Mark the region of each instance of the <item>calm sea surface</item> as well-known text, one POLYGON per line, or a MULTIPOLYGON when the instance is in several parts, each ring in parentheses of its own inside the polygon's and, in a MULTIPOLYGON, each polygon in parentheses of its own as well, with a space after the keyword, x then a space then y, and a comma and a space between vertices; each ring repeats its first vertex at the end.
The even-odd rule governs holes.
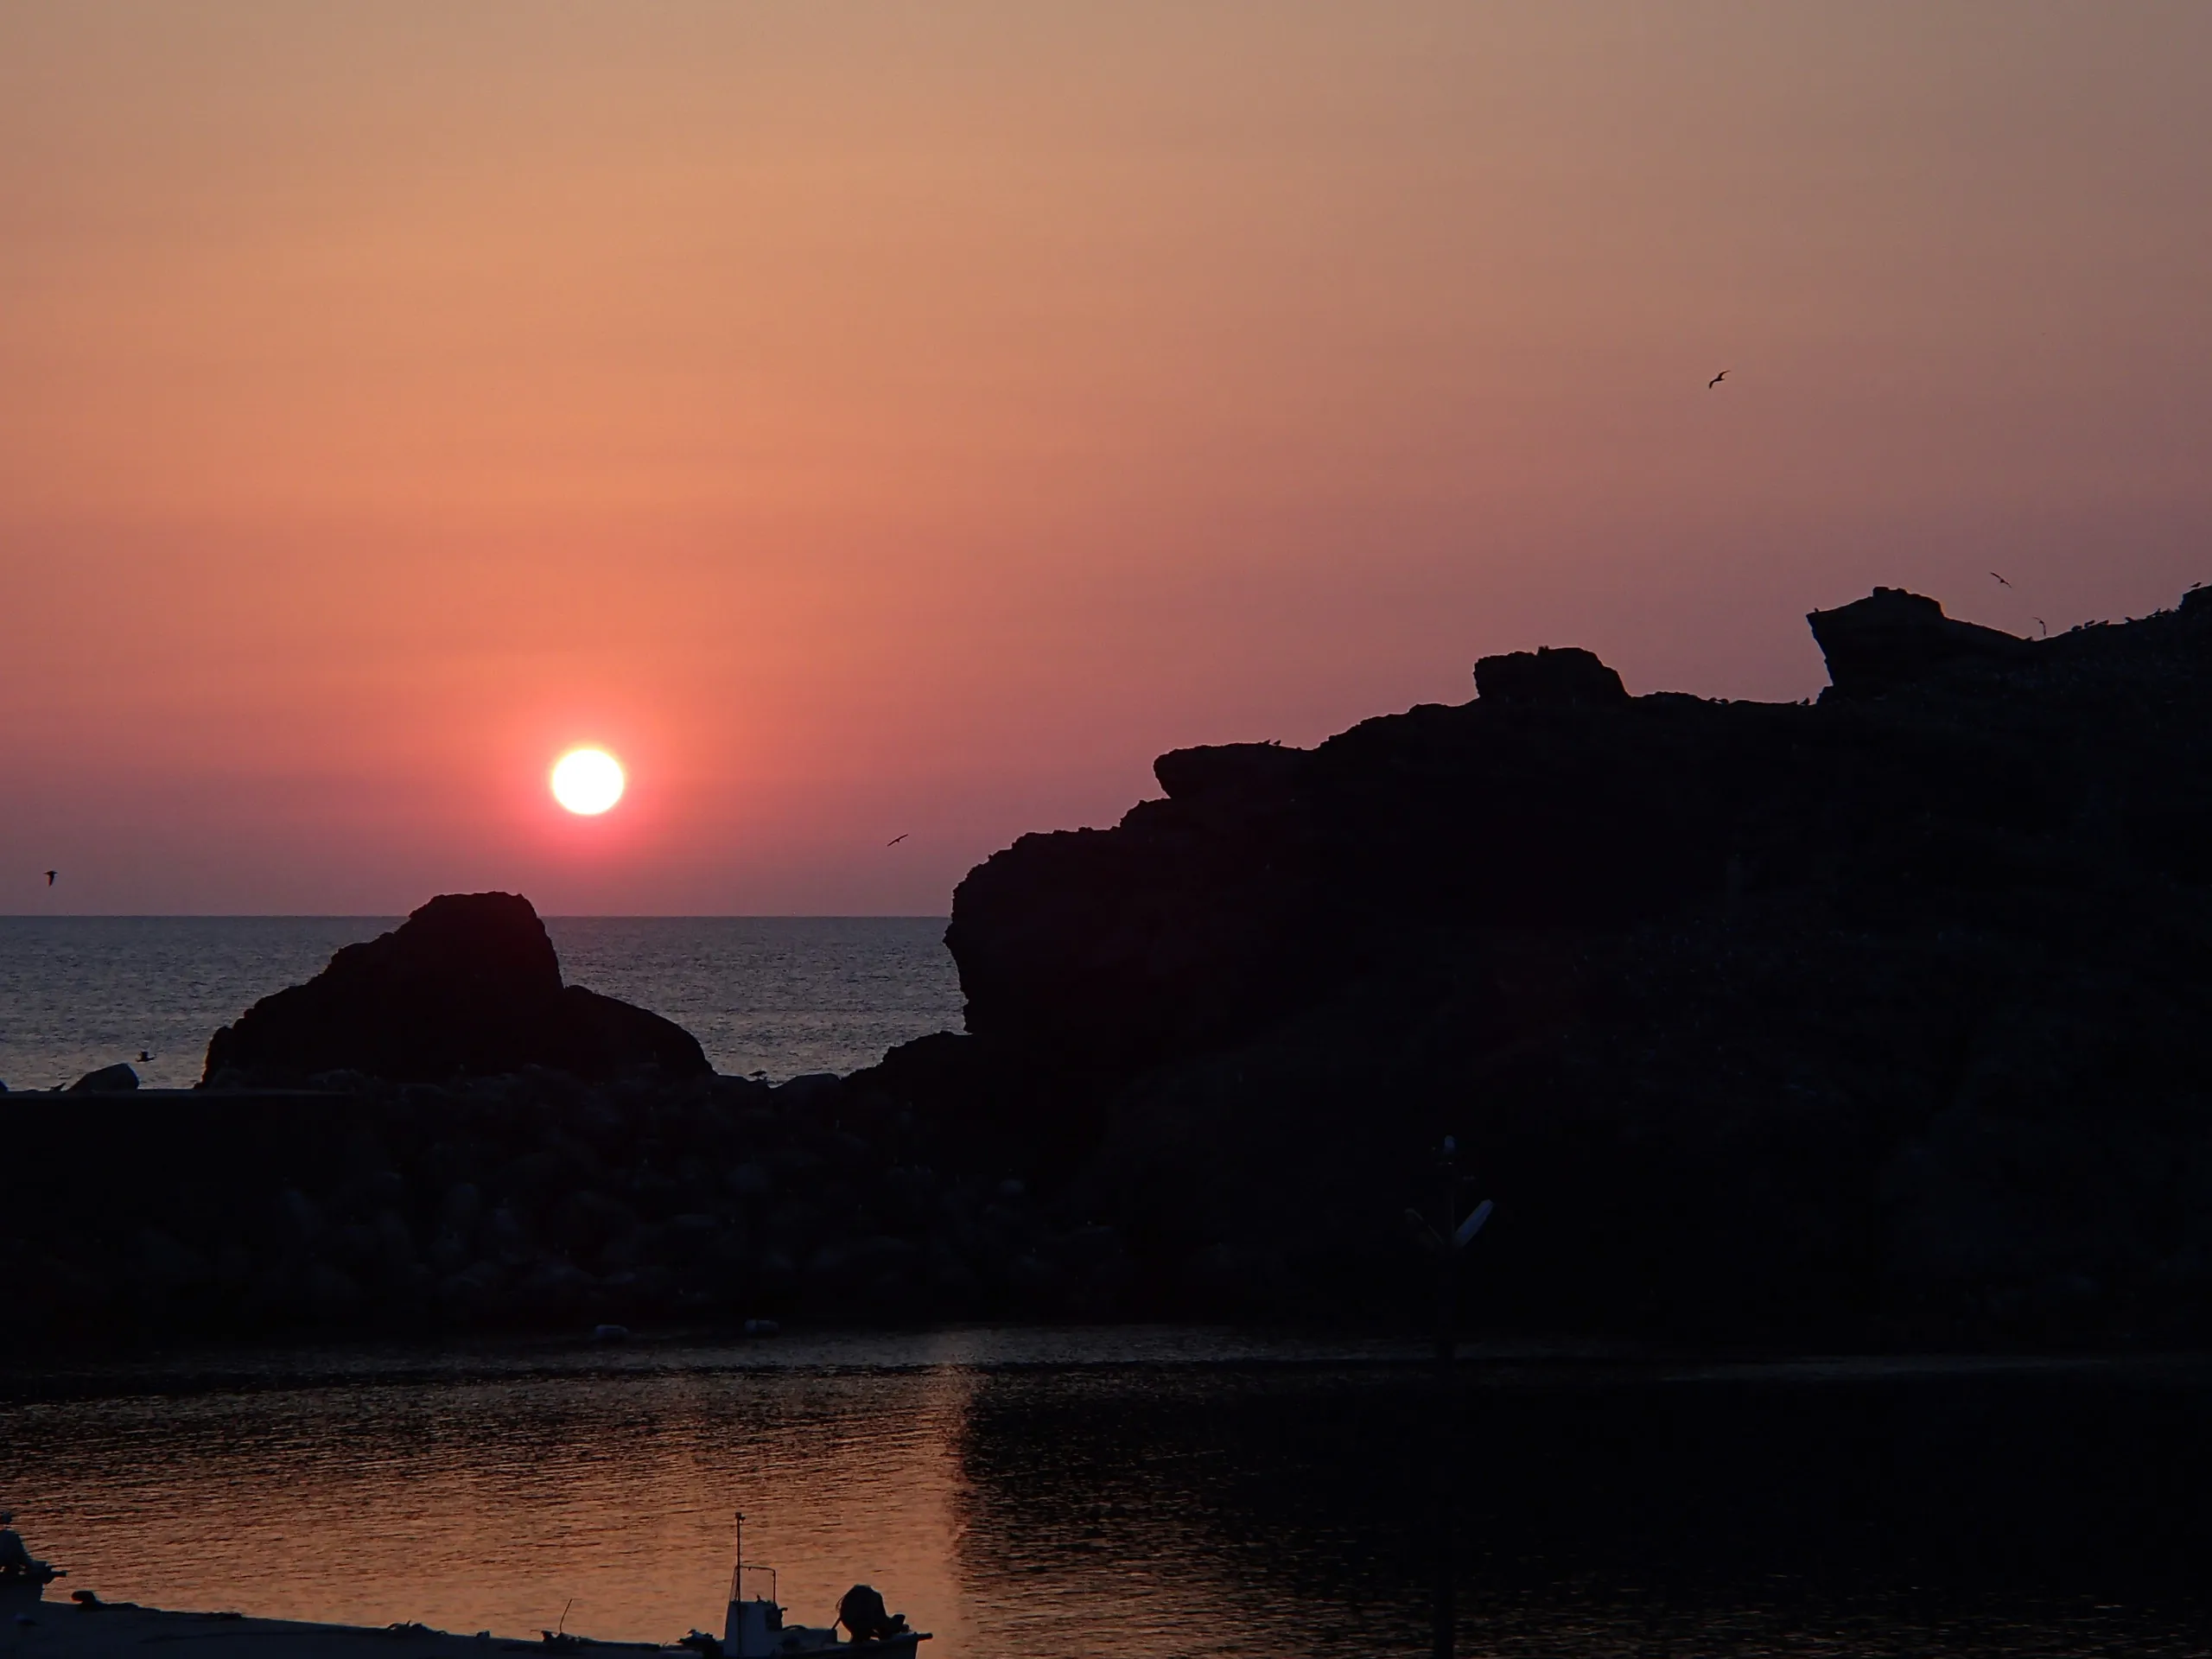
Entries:
POLYGON ((2212 1487, 2212 1372, 2204 1361, 1681 1366, 1488 1357, 1465 1363, 1449 1424, 1421 1368, 1399 1351, 1163 1330, 783 1338, 741 1345, 216 1356, 56 1375, 0 1372, 0 1490, 35 1547, 106 1599, 529 1637, 558 1621, 593 1637, 668 1640, 717 1623, 729 1564, 731 1510, 747 1511, 747 1559, 777 1567, 793 1617, 823 1624, 845 1586, 865 1580, 936 1637, 938 1659, 1426 1653, 1434 1553, 1430 1476, 1441 1460, 1458 1498, 1453 1570, 1463 1654, 2204 1654, 2212 1487))
MULTIPOLYGON (((655 1010, 692 1031, 720 1071, 782 1078, 810 1071, 850 1070, 874 1063, 889 1046, 934 1031, 961 1028, 961 1000, 940 918, 545 918, 567 980, 655 1010)), ((118 1060, 131 1063, 147 1086, 187 1086, 199 1080, 209 1036, 259 997, 313 976, 339 947, 389 930, 397 918, 0 918, 0 1080, 12 1089, 48 1088, 118 1060)))

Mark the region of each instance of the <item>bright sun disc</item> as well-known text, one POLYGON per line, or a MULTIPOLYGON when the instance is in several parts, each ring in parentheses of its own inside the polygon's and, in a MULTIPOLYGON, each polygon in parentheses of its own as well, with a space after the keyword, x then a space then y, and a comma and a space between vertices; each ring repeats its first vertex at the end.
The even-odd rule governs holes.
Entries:
POLYGON ((581 815, 595 815, 605 812, 620 799, 626 783, 621 766, 612 755, 598 749, 582 748, 568 753, 558 760, 551 772, 550 786, 556 801, 569 811, 581 815))

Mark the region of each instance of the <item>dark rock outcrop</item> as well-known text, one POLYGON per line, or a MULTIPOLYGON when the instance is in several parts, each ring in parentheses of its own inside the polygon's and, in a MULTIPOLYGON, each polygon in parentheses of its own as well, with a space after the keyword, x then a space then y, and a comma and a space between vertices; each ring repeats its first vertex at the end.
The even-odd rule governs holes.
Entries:
POLYGON ((330 1072, 424 1082, 513 1072, 535 1065, 593 1079, 644 1066, 676 1077, 706 1075, 711 1071, 696 1039, 671 1020, 577 986, 563 986, 552 944, 527 899, 492 893, 435 897, 391 933, 341 949, 316 978, 262 999, 209 1043, 204 1082, 225 1077, 267 1084, 291 1084, 330 1072))
POLYGON ((1603 706, 1626 702, 1630 698, 1618 672, 1586 649, 1540 647, 1536 652, 1508 653, 1479 658, 1473 671, 1478 696, 1497 702, 1514 702, 1555 707, 1603 706))
POLYGON ((139 1080, 134 1069, 126 1063, 118 1063, 88 1072, 69 1086, 69 1093, 110 1093, 134 1091, 139 1087, 139 1080))
POLYGON ((1624 692, 1586 652, 1484 658, 1478 701, 1371 720, 1306 752, 1245 746, 1163 757, 1164 799, 1139 804, 1116 829, 1022 837, 960 884, 947 938, 961 969, 971 1036, 918 1067, 907 1095, 1033 1130, 1082 1202, 1122 1227, 1151 1294, 1193 1312, 1371 1310, 1419 1284, 1399 1248, 1402 1206, 1427 1193, 1423 1148, 1453 1132, 1501 1208, 1483 1246, 1485 1306, 1522 1325, 1815 1340, 2212 1338, 2212 601, 2035 642, 1948 620, 1932 599, 1888 589, 1811 619, 1835 682, 1817 704, 1765 705, 1624 692))
POLYGON ((1868 598, 1831 610, 1809 613, 1807 620, 1823 652, 1834 694, 1848 696, 1882 695, 1901 685, 1927 677, 1954 664, 2020 664, 2030 659, 2033 643, 2000 631, 1948 618, 1936 601, 1901 589, 1877 587, 1868 598))

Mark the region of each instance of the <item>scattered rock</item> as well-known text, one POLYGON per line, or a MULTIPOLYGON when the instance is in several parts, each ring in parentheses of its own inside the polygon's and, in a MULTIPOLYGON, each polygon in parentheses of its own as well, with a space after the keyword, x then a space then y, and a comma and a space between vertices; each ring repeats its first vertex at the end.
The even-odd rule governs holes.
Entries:
POLYGON ((756 1204, 766 1200, 773 1191, 773 1179, 767 1168, 757 1161, 748 1161, 731 1167, 726 1179, 726 1185, 733 1197, 747 1203, 756 1204))
POLYGON ((787 1108, 817 1109, 824 1106, 838 1095, 843 1080, 836 1074, 823 1072, 798 1075, 777 1086, 773 1092, 779 1104, 787 1108))

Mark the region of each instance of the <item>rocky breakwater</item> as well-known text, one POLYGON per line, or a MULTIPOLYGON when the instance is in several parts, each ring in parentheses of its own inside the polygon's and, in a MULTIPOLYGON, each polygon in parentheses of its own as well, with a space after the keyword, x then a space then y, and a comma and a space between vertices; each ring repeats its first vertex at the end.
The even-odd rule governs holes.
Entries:
POLYGON ((881 1092, 824 1075, 770 1085, 713 1073, 691 1036, 648 1012, 562 983, 551 944, 527 901, 510 894, 434 899, 391 934, 340 951, 318 978, 264 1000, 210 1042, 206 1083, 195 1091, 0 1097, 11 1154, 0 1175, 0 1249, 16 1268, 9 1318, 17 1337, 117 1338, 137 1334, 257 1335, 293 1330, 587 1329, 596 1323, 727 1325, 757 1318, 873 1320, 1097 1315, 1113 1311, 1125 1274, 1116 1235, 1046 1211, 1003 1160, 945 1160, 931 1125, 881 1092))
POLYGON ((1473 701, 1370 720, 1308 751, 1249 744, 1178 751, 1156 764, 1162 791, 1109 830, 1026 836, 968 875, 950 926, 972 1033, 893 1052, 874 1082, 958 1135, 1014 1147, 1068 1200, 1118 1224, 1133 1253, 1139 1301, 1155 1311, 1365 1316, 1418 1308, 1423 1278, 1402 1236, 1404 1207, 1433 1203, 1431 1151, 1446 1132, 1498 1211, 1471 1282, 1484 1318, 1525 1329, 1801 1343, 2169 1342, 2212 1338, 2212 591, 2147 618, 2033 642, 1951 620, 1930 598, 1884 589, 1809 620, 1833 682, 1815 704, 1769 705, 1629 691, 1589 652, 1566 649, 1484 658, 1473 701))

